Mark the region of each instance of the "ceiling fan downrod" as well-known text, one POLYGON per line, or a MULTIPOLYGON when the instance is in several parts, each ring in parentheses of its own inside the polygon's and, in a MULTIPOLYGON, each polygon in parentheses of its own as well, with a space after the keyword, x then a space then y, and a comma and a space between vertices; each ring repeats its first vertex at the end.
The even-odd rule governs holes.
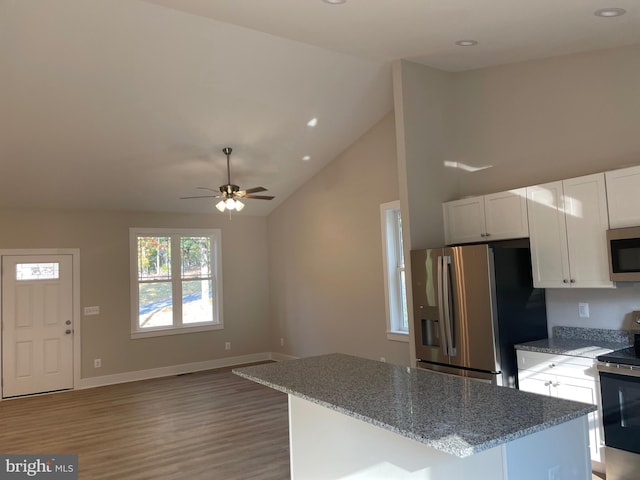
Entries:
POLYGON ((232 152, 232 148, 230 147, 224 147, 222 150, 225 155, 226 155, 227 163, 227 177, 228 181, 227 184, 229 185, 231 184, 230 177, 230 155, 232 152))

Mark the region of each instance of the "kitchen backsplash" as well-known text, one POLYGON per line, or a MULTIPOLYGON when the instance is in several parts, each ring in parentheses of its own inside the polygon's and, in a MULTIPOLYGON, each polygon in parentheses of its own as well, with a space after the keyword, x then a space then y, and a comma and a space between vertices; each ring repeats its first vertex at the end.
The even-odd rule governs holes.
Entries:
POLYGON ((640 326, 633 322, 632 312, 640 310, 640 284, 624 284, 614 289, 547 289, 546 294, 548 325, 550 337, 555 326, 561 326, 623 330, 639 330, 640 326), (587 303, 589 307, 589 318, 579 317, 578 303, 587 303))
POLYGON ((611 329, 591 328, 557 326, 553 328, 553 338, 571 339, 592 341, 596 341, 616 343, 631 345, 632 343, 632 337, 628 331, 624 330, 611 329))

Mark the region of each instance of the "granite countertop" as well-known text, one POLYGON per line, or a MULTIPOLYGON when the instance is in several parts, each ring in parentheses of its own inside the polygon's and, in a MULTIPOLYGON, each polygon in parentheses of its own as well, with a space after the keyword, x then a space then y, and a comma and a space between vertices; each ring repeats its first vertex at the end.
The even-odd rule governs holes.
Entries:
POLYGON ((466 457, 579 417, 595 410, 597 406, 528 393, 461 377, 445 375, 421 369, 399 366, 342 354, 327 355, 234 369, 235 374, 275 389, 307 400, 415 440, 443 452, 460 457, 466 457))
POLYGON ((553 338, 544 339, 515 345, 516 349, 521 350, 552 354, 584 357, 594 359, 598 356, 628 347, 632 344, 628 331, 570 327, 557 327, 553 328, 553 338))

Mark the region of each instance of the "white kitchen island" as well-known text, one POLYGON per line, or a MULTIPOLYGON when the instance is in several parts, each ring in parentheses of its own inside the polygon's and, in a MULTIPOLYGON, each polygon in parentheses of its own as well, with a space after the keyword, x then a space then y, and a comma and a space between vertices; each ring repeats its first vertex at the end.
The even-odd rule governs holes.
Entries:
POLYGON ((403 367, 340 354, 322 356, 236 369, 238 375, 289 394, 291 473, 292 480, 364 479, 483 480, 585 480, 591 479, 586 416, 595 406, 546 397, 419 369, 403 367))

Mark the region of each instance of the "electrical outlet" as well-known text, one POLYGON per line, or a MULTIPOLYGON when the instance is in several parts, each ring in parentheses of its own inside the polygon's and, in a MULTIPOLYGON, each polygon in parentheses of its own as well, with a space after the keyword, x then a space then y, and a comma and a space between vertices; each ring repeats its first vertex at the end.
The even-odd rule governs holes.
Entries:
POLYGON ((579 317, 582 318, 589 318, 589 304, 587 303, 579 303, 579 317))
POLYGON ((96 358, 95 360, 94 358, 94 368, 101 368, 102 364, 102 362, 100 358, 96 358))
POLYGON ((225 350, 230 350, 231 348, 231 344, 230 342, 226 342, 225 345, 225 350))
POLYGON ((280 338, 280 346, 283 347, 284 345, 284 338, 280 338))
POLYGON ((98 306, 91 306, 89 307, 84 307, 83 312, 85 316, 92 315, 99 315, 100 311, 100 307, 98 306))

